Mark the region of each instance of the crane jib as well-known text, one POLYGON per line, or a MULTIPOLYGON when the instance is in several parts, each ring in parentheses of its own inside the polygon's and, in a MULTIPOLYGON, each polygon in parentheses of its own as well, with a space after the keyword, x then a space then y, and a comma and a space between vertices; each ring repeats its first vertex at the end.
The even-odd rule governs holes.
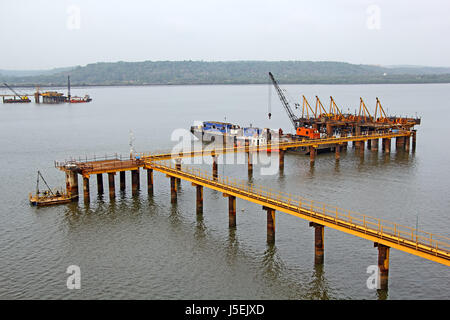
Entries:
POLYGON ((269 75, 280 99, 295 129, 297 128, 296 122, 296 118, 285 96, 282 91, 277 82, 273 76, 271 72, 269 72, 269 75))

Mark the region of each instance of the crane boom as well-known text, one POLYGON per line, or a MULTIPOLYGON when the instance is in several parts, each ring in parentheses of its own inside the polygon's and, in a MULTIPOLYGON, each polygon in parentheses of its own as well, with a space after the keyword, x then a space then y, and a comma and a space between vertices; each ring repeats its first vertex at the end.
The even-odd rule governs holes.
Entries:
POLYGON ((8 84, 4 83, 5 86, 9 89, 17 96, 20 98, 22 97, 15 91, 15 90, 11 88, 8 84))
POLYGON ((292 123, 295 129, 297 128, 297 120, 285 96, 271 72, 269 72, 269 76, 274 86, 275 87, 279 97, 288 115, 288 116, 292 123))

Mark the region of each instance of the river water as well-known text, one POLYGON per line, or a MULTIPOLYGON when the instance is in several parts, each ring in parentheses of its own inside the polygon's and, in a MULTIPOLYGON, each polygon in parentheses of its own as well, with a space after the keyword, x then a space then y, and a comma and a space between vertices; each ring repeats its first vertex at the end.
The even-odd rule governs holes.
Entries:
MULTIPOLYGON (((27 193, 35 191, 36 173, 40 169, 50 186, 64 186, 64 174, 53 167, 53 160, 118 153, 126 156, 129 152, 130 129, 134 136, 134 149, 138 152, 163 150, 170 151, 175 142, 170 140, 174 129, 188 129, 196 120, 218 120, 290 131, 291 125, 274 91, 270 92, 272 119, 268 119, 269 90, 267 85, 173 86, 72 88, 72 95, 91 94, 92 103, 70 105, 0 104, 0 174, 1 178, 0 233, 0 299, 359 299, 450 299, 450 276, 448 267, 393 249, 390 258, 389 290, 382 293, 367 287, 368 267, 377 263, 377 250, 370 241, 325 228, 325 262, 323 267, 314 267, 313 230, 306 221, 281 213, 277 214, 275 246, 266 244, 266 215, 260 206, 237 199, 237 228, 231 231, 228 226, 228 202, 220 193, 204 189, 204 216, 198 217, 195 212, 195 188, 186 182, 182 183, 177 205, 171 205, 169 181, 164 175, 154 172, 155 188, 153 198, 147 195, 145 174, 141 171, 141 190, 138 196, 131 196, 129 172, 126 193, 117 192, 116 201, 110 202, 108 195, 97 196, 95 179, 91 179, 91 201, 87 204, 82 201, 65 205, 43 208, 30 207, 27 193), (69 265, 78 265, 81 271, 81 290, 69 290, 66 285, 69 265)), ((416 153, 396 152, 394 142, 391 155, 366 151, 363 159, 350 147, 341 157, 339 164, 335 163, 333 154, 318 154, 314 168, 309 166, 309 156, 286 154, 284 174, 262 175, 257 164, 251 182, 377 217, 449 237, 450 180, 449 159, 450 84, 413 85, 285 85, 290 101, 299 101, 302 93, 312 102, 317 94, 327 106, 331 94, 338 105, 353 112, 359 105, 359 96, 363 97, 370 110, 374 110, 375 98, 379 97, 387 113, 422 117, 422 125, 418 126, 416 153)), ((247 167, 243 164, 219 166, 219 173, 247 180, 247 167)))

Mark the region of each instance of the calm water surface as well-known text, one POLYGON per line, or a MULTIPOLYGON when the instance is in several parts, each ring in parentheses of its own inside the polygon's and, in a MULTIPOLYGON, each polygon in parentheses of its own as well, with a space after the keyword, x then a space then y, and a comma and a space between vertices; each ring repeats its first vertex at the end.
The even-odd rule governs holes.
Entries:
MULTIPOLYGON (((170 205, 169 180, 163 175, 156 172, 154 197, 147 196, 145 175, 141 172, 141 193, 131 197, 130 186, 131 177, 127 173, 127 190, 110 203, 108 196, 97 196, 95 179, 91 179, 91 201, 46 208, 30 207, 27 194, 35 189, 36 173, 39 168, 51 186, 64 186, 64 174, 53 167, 53 160, 63 160, 72 156, 87 156, 129 152, 129 130, 134 131, 136 151, 170 150, 175 143, 170 139, 173 129, 187 128, 196 120, 225 120, 245 125, 290 129, 290 123, 274 92, 272 92, 272 120, 268 121, 268 86, 180 86, 73 88, 73 95, 91 94, 93 103, 75 105, 0 105, 0 195, 0 298, 7 299, 335 299, 450 299, 450 276, 448 267, 396 250, 391 250, 389 288, 387 295, 367 288, 367 267, 377 263, 377 250, 371 242, 326 228, 325 233, 325 262, 323 267, 314 267, 313 230, 306 221, 281 213, 277 216, 276 245, 266 245, 266 217, 260 206, 237 199, 237 230, 229 230, 227 200, 220 193, 204 189, 204 217, 195 215, 195 189, 187 182, 182 183, 177 205, 170 205), (65 269, 72 264, 81 266, 81 290, 67 290, 65 269)), ((422 116, 422 124, 418 129, 416 153, 408 155, 394 150, 387 158, 381 151, 376 154, 366 151, 363 160, 350 148, 342 154, 340 163, 335 165, 334 154, 319 154, 312 170, 307 156, 286 155, 284 175, 261 175, 256 165, 252 182, 385 219, 439 234, 449 236, 450 181, 449 158, 450 84, 431 84, 427 85, 334 85, 285 86, 293 102, 304 94, 312 101, 316 94, 325 102, 331 94, 338 104, 353 111, 359 106, 359 96, 373 110, 378 96, 389 114, 422 116)), ((246 165, 219 166, 219 174, 247 179, 246 165)))

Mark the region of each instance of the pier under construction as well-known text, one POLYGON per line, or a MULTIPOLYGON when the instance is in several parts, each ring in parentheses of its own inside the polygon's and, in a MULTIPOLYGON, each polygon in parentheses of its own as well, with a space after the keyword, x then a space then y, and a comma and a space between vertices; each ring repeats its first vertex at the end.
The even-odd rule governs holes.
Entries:
POLYGON ((91 159, 72 159, 61 162, 55 162, 55 167, 65 173, 67 193, 71 194, 73 201, 77 201, 79 197, 78 175, 82 176, 82 192, 84 201, 89 202, 91 194, 90 185, 90 178, 95 176, 98 193, 104 193, 103 174, 107 175, 109 197, 113 201, 116 195, 116 175, 119 174, 119 187, 122 192, 126 189, 126 172, 131 171, 131 190, 134 195, 140 190, 140 176, 142 168, 147 176, 147 189, 149 196, 154 196, 154 172, 160 172, 168 178, 172 204, 176 203, 178 190, 181 180, 191 183, 196 189, 196 214, 203 214, 203 188, 212 189, 222 193, 228 202, 228 223, 230 228, 236 228, 238 219, 236 205, 237 197, 262 206, 267 220, 267 242, 275 243, 276 220, 280 212, 286 213, 307 221, 314 230, 314 247, 315 263, 320 264, 324 263, 325 242, 324 231, 327 227, 371 241, 378 250, 378 264, 381 289, 388 289, 389 253, 391 248, 399 250, 439 263, 450 266, 450 238, 351 211, 283 192, 218 174, 218 156, 230 153, 242 153, 246 156, 249 176, 253 171, 253 160, 260 153, 278 154, 278 166, 281 172, 284 168, 284 152, 292 148, 311 147, 310 162, 313 166, 317 158, 315 149, 322 145, 333 145, 336 161, 340 161, 340 153, 347 150, 349 142, 358 147, 355 152, 363 156, 367 145, 371 152, 382 152, 389 154, 394 138, 397 152, 414 152, 416 145, 416 130, 399 130, 395 132, 376 133, 286 142, 273 142, 263 145, 251 145, 247 142, 244 146, 224 145, 218 148, 203 148, 174 153, 142 153, 129 158, 123 158, 116 156, 91 159), (182 158, 212 157, 212 167, 210 172, 203 171, 198 168, 182 164, 182 158))

